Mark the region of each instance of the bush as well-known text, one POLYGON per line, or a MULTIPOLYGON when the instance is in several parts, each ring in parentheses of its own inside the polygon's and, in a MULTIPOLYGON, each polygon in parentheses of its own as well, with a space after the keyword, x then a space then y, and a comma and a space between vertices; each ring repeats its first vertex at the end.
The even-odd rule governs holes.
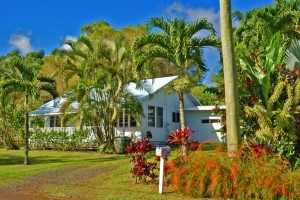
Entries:
POLYGON ((81 150, 87 148, 85 147, 94 146, 93 141, 88 142, 86 141, 88 137, 89 133, 87 130, 79 130, 77 131, 76 131, 72 134, 68 134, 68 132, 64 131, 50 131, 48 132, 38 131, 31 133, 30 140, 30 148, 33 149, 46 149, 50 148, 56 150, 81 150))
POLYGON ((131 142, 129 147, 127 148, 126 149, 126 155, 130 155, 131 156, 131 160, 129 161, 133 163, 133 166, 130 171, 131 172, 133 177, 136 179, 136 184, 138 180, 143 182, 144 183, 148 182, 147 181, 147 177, 149 177, 153 182, 158 176, 155 171, 157 170, 157 163, 155 162, 148 162, 146 156, 148 152, 152 151, 152 147, 151 143, 147 138, 146 140, 142 140, 135 142, 131 142))
POLYGON ((167 163, 168 173, 171 175, 170 180, 171 185, 179 192, 187 195, 199 198, 223 198, 246 199, 297 199, 300 194, 300 170, 296 171, 292 171, 288 161, 280 157, 275 157, 264 148, 259 146, 253 148, 249 146, 248 151, 244 151, 240 154, 233 158, 229 158, 225 152, 205 152, 197 151, 193 152, 187 157, 179 157, 167 163))

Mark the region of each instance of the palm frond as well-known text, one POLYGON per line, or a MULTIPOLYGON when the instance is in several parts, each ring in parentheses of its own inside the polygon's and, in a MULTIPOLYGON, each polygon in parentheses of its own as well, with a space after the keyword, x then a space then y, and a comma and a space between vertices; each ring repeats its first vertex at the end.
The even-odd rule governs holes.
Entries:
POLYGON ((50 83, 51 85, 55 85, 55 83, 56 83, 54 78, 46 76, 40 76, 42 77, 37 77, 37 79, 41 82, 50 83))
POLYGON ((170 31, 170 25, 169 20, 165 19, 167 18, 161 17, 154 17, 150 19, 148 23, 150 29, 152 29, 154 27, 160 28, 162 30, 167 33, 171 32, 170 31))
POLYGON ((299 41, 291 45, 291 47, 287 50, 286 55, 286 63, 287 67, 291 70, 294 70, 296 68, 300 68, 300 39, 299 41))
POLYGON ((231 15, 232 15, 232 19, 233 21, 237 21, 241 22, 242 21, 246 18, 245 17, 244 13, 241 12, 237 10, 233 11, 231 15))
POLYGON ((200 48, 207 47, 216 47, 217 49, 221 49, 221 41, 219 37, 215 36, 210 36, 206 37, 195 37, 191 39, 191 46, 200 48))
POLYGON ((205 30, 209 31, 211 33, 209 34, 215 35, 216 33, 215 28, 214 30, 213 24, 206 19, 204 18, 200 19, 199 19, 191 23, 191 25, 189 27, 190 38, 191 37, 193 36, 200 31, 205 30))
POLYGON ((168 42, 169 40, 167 36, 163 33, 152 33, 154 34, 149 34, 139 38, 135 41, 133 45, 133 49, 136 50, 143 48, 146 45, 150 45, 152 44, 159 45, 166 48, 169 44, 170 45, 168 42))
POLYGON ((57 98, 59 95, 55 87, 51 84, 44 84, 42 85, 41 85, 39 89, 47 92, 54 98, 57 98))
POLYGON ((90 39, 84 36, 82 36, 76 41, 79 43, 83 43, 89 50, 89 51, 93 52, 94 50, 94 49, 93 45, 90 39))

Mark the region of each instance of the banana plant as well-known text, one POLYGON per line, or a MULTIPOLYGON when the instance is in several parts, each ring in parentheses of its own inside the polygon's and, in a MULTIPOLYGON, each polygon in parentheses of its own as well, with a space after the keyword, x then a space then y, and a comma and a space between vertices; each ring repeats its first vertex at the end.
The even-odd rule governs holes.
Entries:
POLYGON ((271 92, 274 87, 273 84, 278 82, 281 76, 281 72, 278 67, 283 66, 285 53, 284 45, 281 45, 280 36, 280 32, 277 32, 272 38, 270 42, 269 46, 267 46, 264 52, 258 55, 253 54, 250 58, 245 56, 243 59, 240 59, 240 65, 244 73, 253 81, 254 81, 257 86, 256 91, 258 96, 262 103, 265 108, 267 107, 267 102, 269 98, 271 92))

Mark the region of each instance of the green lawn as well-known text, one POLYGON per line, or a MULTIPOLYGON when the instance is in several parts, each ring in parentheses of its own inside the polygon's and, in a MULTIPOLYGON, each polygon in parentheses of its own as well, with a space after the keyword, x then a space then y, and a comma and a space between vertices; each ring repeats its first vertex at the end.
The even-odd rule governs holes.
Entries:
POLYGON ((23 156, 24 152, 20 150, 8 151, 9 150, 0 149, 0 187, 3 186, 21 181, 32 175, 44 172, 77 166, 82 167, 87 167, 90 169, 101 169, 101 173, 94 175, 88 179, 80 180, 63 184, 47 184, 42 186, 42 193, 54 198, 55 197, 78 199, 125 199, 150 199, 148 200, 165 199, 189 199, 178 194, 172 191, 171 187, 165 188, 165 193, 162 195, 158 194, 158 186, 154 184, 136 184, 129 171, 131 166, 129 160, 129 158, 123 155, 105 155, 94 152, 69 152, 47 151, 29 151, 31 165, 27 166, 23 165, 23 156))

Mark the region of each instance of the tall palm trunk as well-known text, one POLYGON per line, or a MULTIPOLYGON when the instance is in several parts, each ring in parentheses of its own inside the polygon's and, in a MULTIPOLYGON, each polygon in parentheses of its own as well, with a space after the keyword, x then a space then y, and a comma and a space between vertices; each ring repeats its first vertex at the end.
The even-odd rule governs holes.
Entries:
POLYGON ((228 152, 229 156, 233 156, 238 150, 239 139, 240 135, 239 114, 239 104, 238 97, 237 80, 237 76, 235 64, 232 29, 231 6, 231 0, 220 0, 220 13, 221 35, 222 44, 223 64, 224 74, 225 92, 226 112, 227 142, 228 152))
MULTIPOLYGON (((184 110, 184 93, 183 91, 179 91, 178 93, 179 97, 179 110, 180 118, 181 130, 183 130, 186 126, 184 110)), ((182 143, 181 149, 182 153, 183 156, 187 156, 188 154, 188 148, 187 143, 182 143)))
POLYGON ((25 98, 25 112, 24 116, 25 120, 25 156, 24 163, 25 165, 29 165, 30 164, 29 161, 29 155, 28 157, 29 151, 29 123, 28 106, 28 95, 26 95, 25 98))
POLYGON ((178 93, 179 97, 179 109, 180 119, 181 129, 184 129, 186 126, 184 111, 184 93, 183 91, 179 91, 178 93))

